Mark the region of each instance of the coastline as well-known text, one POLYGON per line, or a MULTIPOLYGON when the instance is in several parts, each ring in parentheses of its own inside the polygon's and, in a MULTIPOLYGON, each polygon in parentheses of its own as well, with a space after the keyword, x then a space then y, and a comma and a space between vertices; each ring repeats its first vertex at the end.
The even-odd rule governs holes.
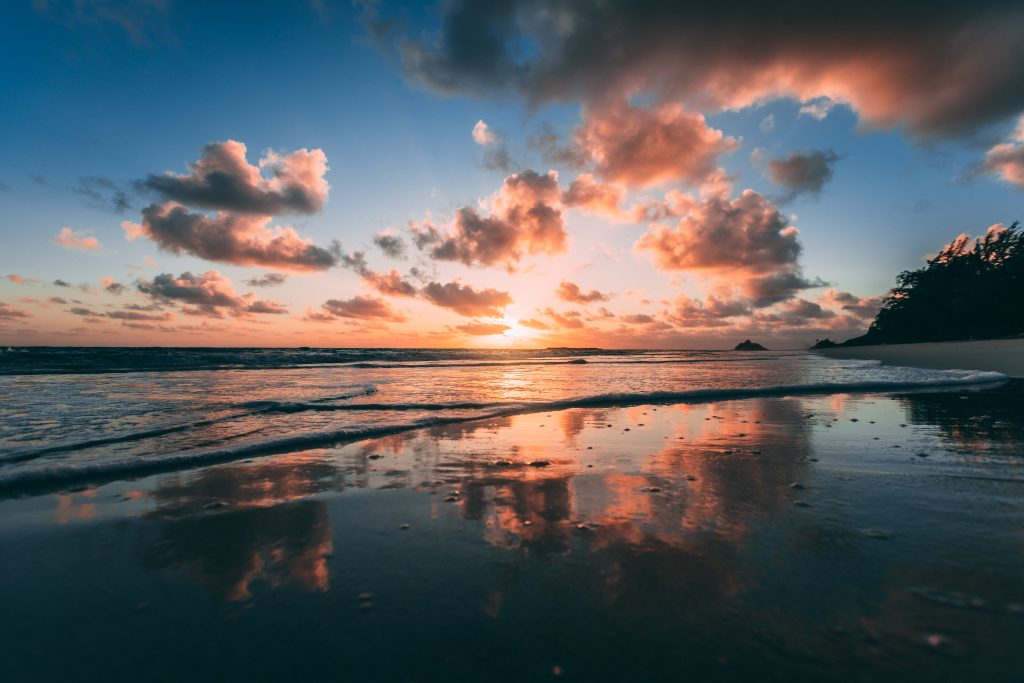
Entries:
POLYGON ((880 345, 818 349, 813 352, 832 358, 847 359, 878 360, 887 365, 907 366, 941 370, 964 369, 995 371, 1017 378, 1024 377, 1024 338, 1011 339, 880 345))
POLYGON ((107 681, 132 680, 159 661, 153 680, 180 680, 200 669, 209 679, 252 681, 327 670, 373 680, 625 680, 640 671, 654 679, 687 670, 703 680, 847 680, 866 670, 878 681, 1017 680, 1018 662, 1006 654, 1024 635, 1024 591, 1019 582, 1020 444, 1024 442, 1024 382, 1003 385, 878 394, 758 397, 698 403, 575 408, 435 426, 344 445, 75 487, 44 495, 0 497, 0 580, 8 589, 7 619, 18 626, 0 646, 11 679, 62 680, 76 672, 102 670, 107 681), (161 657, 166 651, 189 652, 190 657, 161 657))

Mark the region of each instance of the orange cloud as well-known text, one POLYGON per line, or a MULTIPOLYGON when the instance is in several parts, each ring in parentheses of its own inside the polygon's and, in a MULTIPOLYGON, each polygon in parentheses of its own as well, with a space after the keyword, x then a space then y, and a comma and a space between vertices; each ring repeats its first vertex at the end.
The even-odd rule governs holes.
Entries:
POLYGON ((455 326, 455 329, 459 330, 469 335, 476 336, 487 336, 500 334, 510 329, 510 326, 502 324, 475 321, 467 324, 455 326))

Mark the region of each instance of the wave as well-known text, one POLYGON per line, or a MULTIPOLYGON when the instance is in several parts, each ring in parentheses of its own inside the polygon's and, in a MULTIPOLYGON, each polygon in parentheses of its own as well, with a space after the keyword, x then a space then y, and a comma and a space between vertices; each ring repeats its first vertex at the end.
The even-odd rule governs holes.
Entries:
MULTIPOLYGON (((78 441, 67 441, 42 447, 10 450, 0 456, 0 463, 13 463, 30 461, 51 453, 72 451, 157 437, 216 424, 268 412, 290 412, 286 409, 287 404, 276 401, 252 401, 233 405, 232 408, 248 408, 252 410, 232 413, 215 418, 189 419, 160 424, 149 428, 78 441)), ((379 389, 373 385, 366 385, 357 390, 336 396, 316 399, 307 404, 302 404, 304 410, 312 410, 337 408, 337 406, 323 405, 329 401, 346 400, 376 393, 379 389)))
MULTIPOLYGON (((351 425, 342 428, 303 433, 220 448, 196 449, 144 459, 137 457, 121 458, 85 463, 62 463, 49 466, 0 473, 0 490, 29 486, 55 485, 92 478, 113 478, 245 458, 326 447, 423 428, 522 414, 577 408, 608 407, 650 404, 689 403, 777 396, 823 395, 841 393, 885 392, 989 384, 1006 381, 1009 377, 997 372, 949 371, 942 376, 916 380, 874 380, 851 382, 769 386, 752 388, 718 388, 630 393, 609 393, 545 402, 496 403, 376 404, 376 410, 409 410, 413 406, 421 410, 446 410, 477 409, 483 411, 468 415, 439 415, 420 418, 396 424, 367 426, 351 425)), ((353 404, 343 409, 358 410, 361 404, 353 404)))

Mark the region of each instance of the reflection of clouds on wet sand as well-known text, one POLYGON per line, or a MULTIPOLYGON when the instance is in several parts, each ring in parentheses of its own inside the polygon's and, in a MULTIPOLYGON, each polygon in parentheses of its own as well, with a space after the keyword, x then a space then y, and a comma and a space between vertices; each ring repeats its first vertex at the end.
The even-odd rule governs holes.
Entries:
POLYGON ((329 587, 327 559, 332 550, 331 530, 326 504, 317 500, 299 500, 332 487, 335 473, 334 466, 298 456, 249 465, 205 469, 195 476, 169 477, 151 494, 158 507, 148 516, 160 525, 160 540, 146 551, 146 560, 154 566, 172 568, 203 584, 214 596, 224 600, 244 600, 250 597, 254 584, 261 582, 272 588, 290 585, 309 591, 326 591, 329 587))

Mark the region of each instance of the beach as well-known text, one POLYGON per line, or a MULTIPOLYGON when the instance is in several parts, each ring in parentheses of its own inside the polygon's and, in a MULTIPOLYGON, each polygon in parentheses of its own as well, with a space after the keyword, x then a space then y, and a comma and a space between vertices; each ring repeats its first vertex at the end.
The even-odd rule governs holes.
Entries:
POLYGON ((959 369, 968 368, 1001 372, 1012 377, 1024 377, 1024 339, 1012 339, 858 346, 821 349, 816 352, 832 358, 878 360, 891 365, 941 369, 959 369))
POLYGON ((1018 681, 1021 669, 1014 648, 1024 637, 1024 551, 1019 541, 1024 518, 1024 383, 1010 382, 872 392, 855 391, 548 410, 436 425, 330 446, 148 474, 132 474, 4 492, 0 498, 0 570, 6 631, 0 647, 8 680, 59 680, 88 674, 108 680, 277 680, 333 672, 342 679, 390 681, 507 680, 735 680, 1018 681))

